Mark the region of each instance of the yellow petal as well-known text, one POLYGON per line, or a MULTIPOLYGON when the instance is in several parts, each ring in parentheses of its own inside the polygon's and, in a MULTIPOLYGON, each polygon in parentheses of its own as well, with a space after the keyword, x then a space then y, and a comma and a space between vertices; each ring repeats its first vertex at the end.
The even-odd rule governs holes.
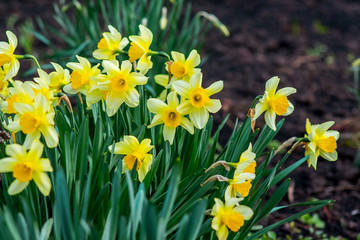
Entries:
POLYGON ((8 193, 9 195, 13 195, 17 194, 21 192, 28 186, 29 182, 21 182, 17 180, 14 180, 11 184, 8 189, 8 193))
POLYGON ((46 173, 40 172, 34 172, 33 177, 34 180, 41 193, 45 196, 48 196, 50 192, 51 188, 51 183, 50 179, 46 173))

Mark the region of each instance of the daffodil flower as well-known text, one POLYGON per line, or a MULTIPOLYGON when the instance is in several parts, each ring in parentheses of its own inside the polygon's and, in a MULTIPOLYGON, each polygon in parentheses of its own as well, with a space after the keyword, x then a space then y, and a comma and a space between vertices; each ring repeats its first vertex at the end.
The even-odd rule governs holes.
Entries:
POLYGON ((121 34, 116 30, 113 26, 109 25, 108 28, 111 32, 104 32, 103 35, 97 46, 98 49, 93 52, 93 54, 94 58, 102 60, 114 60, 119 51, 123 51, 121 50, 128 45, 129 41, 127 38, 122 38, 121 34))
POLYGON ((10 64, 10 66, 5 77, 5 81, 17 75, 18 72, 20 67, 20 64, 14 52, 17 46, 18 42, 17 38, 14 33, 10 31, 6 31, 6 33, 9 43, 5 42, 0 42, 0 67, 6 64, 10 64))
POLYGON ((21 130, 23 133, 27 134, 24 143, 24 147, 29 148, 32 142, 41 138, 41 134, 45 137, 46 144, 49 148, 53 148, 57 146, 59 141, 58 135, 56 130, 54 126, 54 119, 55 113, 53 108, 42 94, 38 94, 35 98, 35 102, 33 104, 29 104, 18 102, 14 103, 14 108, 19 113, 15 115, 14 121, 10 122, 6 127, 8 129, 13 132, 17 132, 21 130))
POLYGON ((30 82, 12 81, 13 87, 8 88, 9 96, 5 101, 1 102, 1 111, 11 114, 13 113, 17 114, 17 110, 14 107, 14 103, 18 103, 19 102, 29 104, 33 104, 35 98, 35 94, 30 82))
POLYGON ((10 156, 0 160, 0 172, 3 173, 8 172, 12 172, 15 179, 9 187, 8 192, 11 196, 19 193, 23 191, 28 185, 31 180, 34 180, 41 193, 46 196, 48 196, 50 192, 51 188, 51 182, 49 176, 44 172, 52 172, 53 170, 49 159, 45 158, 41 158, 43 151, 43 144, 41 144, 39 140, 32 141, 32 143, 28 152, 25 147, 17 144, 6 145, 6 154, 10 156))
POLYGON ((121 68, 119 68, 119 62, 116 60, 112 61, 103 61, 104 70, 107 74, 102 81, 98 81, 97 86, 102 92, 106 92, 105 98, 107 110, 107 114, 110 116, 114 115, 122 104, 125 102, 129 107, 134 107, 138 106, 139 102, 139 94, 135 87, 138 85, 143 85, 147 83, 148 78, 142 74, 137 72, 131 72, 132 68, 132 64, 128 60, 121 62, 121 68))
POLYGON ((226 190, 225 195, 225 199, 232 198, 240 196, 241 197, 246 197, 249 193, 249 191, 252 185, 251 186, 251 182, 255 177, 255 168, 253 164, 254 163, 247 162, 243 162, 238 164, 236 170, 235 170, 233 179, 229 179, 229 185, 226 190))
POLYGON ((8 63, 9 64, 5 64, 1 67, 0 68, 0 95, 3 99, 7 98, 9 94, 8 89, 9 85, 9 81, 13 81, 12 80, 11 78, 7 79, 5 79, 6 76, 10 68, 10 64, 8 63))
POLYGON ((189 55, 187 59, 185 59, 185 55, 181 53, 173 51, 172 50, 171 55, 174 61, 170 66, 170 72, 172 73, 174 80, 172 81, 180 80, 189 81, 194 74, 202 72, 201 71, 201 69, 195 67, 201 63, 200 56, 196 50, 192 50, 189 55))
POLYGON ((142 25, 139 25, 140 32, 140 36, 133 35, 128 38, 131 40, 129 51, 128 50, 129 58, 130 62, 133 62, 139 59, 140 59, 137 65, 137 71, 138 69, 141 73, 146 74, 147 71, 152 68, 153 64, 151 61, 151 56, 148 55, 153 52, 150 50, 150 46, 152 42, 153 38, 153 34, 152 33, 149 29, 142 25))
POLYGON ((67 64, 67 67, 71 68, 73 71, 70 78, 70 82, 68 85, 64 86, 63 90, 68 93, 73 94, 80 92, 86 95, 91 89, 91 86, 94 84, 90 77, 94 77, 100 74, 100 70, 98 68, 99 64, 98 64, 93 67, 91 67, 91 65, 89 61, 85 58, 78 56, 75 57, 78 59, 79 63, 71 62, 67 64))
POLYGON ((249 220, 252 217, 253 213, 252 209, 246 206, 242 205, 238 205, 238 202, 242 200, 239 198, 231 198, 225 201, 225 205, 219 198, 214 198, 215 203, 210 214, 214 217, 212 221, 211 226, 216 232, 216 234, 219 240, 226 240, 229 233, 229 229, 234 232, 239 231, 244 224, 245 220, 249 220))
POLYGON ((30 82, 28 83, 32 86, 35 96, 38 94, 41 94, 46 97, 47 101, 51 103, 51 105, 56 106, 58 103, 56 95, 57 94, 57 90, 53 88, 50 88, 50 77, 45 71, 41 69, 37 69, 39 77, 34 79, 35 82, 30 82))
POLYGON ((223 81, 218 81, 210 85, 208 88, 204 89, 202 86, 202 73, 198 73, 193 75, 189 82, 183 81, 184 80, 175 81, 172 85, 173 89, 184 99, 180 105, 179 110, 183 112, 189 112, 190 119, 196 128, 200 129, 204 128, 208 120, 209 116, 209 112, 214 113, 220 110, 221 106, 220 100, 216 99, 210 99, 210 96, 221 91, 223 87, 223 81))
POLYGON ((70 83, 70 74, 68 69, 63 69, 59 64, 51 62, 55 70, 55 71, 49 73, 50 82, 49 84, 50 88, 54 89, 57 91, 55 92, 60 92, 63 87, 69 83, 70 83))
POLYGON ((308 118, 306 121, 306 133, 305 137, 307 137, 310 142, 305 144, 305 156, 309 155, 308 166, 313 166, 316 171, 318 157, 320 156, 329 161, 336 161, 338 157, 337 150, 336 152, 337 145, 337 141, 340 135, 338 131, 332 130, 328 130, 334 123, 334 121, 330 121, 320 124, 315 125, 311 125, 311 124, 308 118))
MULTIPOLYGON (((125 155, 123 159, 123 172, 132 170, 134 166, 135 162, 137 162, 136 169, 138 173, 139 177, 139 181, 142 182, 147 174, 151 168, 153 160, 153 155, 148 153, 153 147, 150 139, 143 139, 140 144, 138 140, 135 136, 125 135, 124 140, 117 143, 115 143, 114 154, 118 154, 125 155)), ((109 151, 111 152, 113 146, 109 146, 109 151)))
POLYGON ((265 111, 265 122, 272 130, 276 131, 276 126, 275 122, 276 118, 276 115, 285 116, 289 115, 293 112, 294 108, 293 104, 289 101, 287 97, 291 94, 296 93, 296 89, 291 87, 287 87, 280 89, 277 92, 276 90, 280 80, 279 78, 275 76, 268 80, 265 87, 265 92, 263 96, 259 101, 255 107, 255 111, 254 120, 258 118, 265 111))
POLYGON ((169 141, 172 145, 175 134, 177 126, 180 126, 187 130, 190 134, 194 134, 194 129, 193 124, 183 115, 187 115, 187 112, 183 112, 183 111, 179 109, 179 101, 176 92, 172 91, 174 92, 169 93, 167 97, 167 104, 159 99, 152 98, 147 101, 147 106, 149 111, 156 114, 153 118, 151 124, 147 127, 150 128, 160 124, 164 123, 163 133, 164 139, 169 141))

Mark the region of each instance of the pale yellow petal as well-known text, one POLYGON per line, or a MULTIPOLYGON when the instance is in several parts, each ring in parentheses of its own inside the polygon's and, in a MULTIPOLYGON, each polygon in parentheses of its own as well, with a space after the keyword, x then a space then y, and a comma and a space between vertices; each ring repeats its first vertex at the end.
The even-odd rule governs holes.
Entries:
POLYGON ((269 110, 265 112, 265 121, 268 126, 274 131, 276 131, 276 114, 274 110, 270 109, 269 110))
POLYGON ((193 111, 189 114, 190 119, 196 128, 201 129, 205 127, 208 121, 209 116, 209 112, 203 107, 204 108, 199 108, 193 111))
POLYGON ((33 172, 33 179, 35 182, 40 191, 44 196, 48 196, 50 192, 51 188, 51 183, 50 179, 46 173, 42 172, 33 172))
POLYGON ((192 123, 191 124, 190 120, 185 117, 181 117, 181 123, 180 123, 182 127, 186 129, 190 134, 193 134, 194 132, 194 127, 192 123))
POLYGON ((138 92, 135 88, 131 88, 133 89, 129 89, 125 94, 125 102, 128 106, 133 108, 134 107, 138 106, 139 104, 139 98, 140 96, 138 92))
POLYGON ((279 77, 275 76, 273 77, 266 82, 265 91, 267 91, 271 96, 275 94, 277 86, 278 86, 280 79, 279 77))
POLYGON ((165 112, 167 108, 167 105, 162 101, 158 99, 153 98, 149 98, 147 102, 147 106, 150 112, 158 114, 163 114, 164 110, 165 112))
POLYGON ((41 128, 41 131, 45 139, 47 147, 52 148, 56 147, 57 146, 59 142, 59 138, 56 129, 52 126, 49 126, 41 128))
POLYGON ((52 172, 53 170, 53 168, 52 168, 50 160, 46 158, 42 158, 41 160, 40 158, 41 171, 48 172, 52 172))
POLYGON ((206 103, 205 107, 210 113, 214 113, 218 112, 221 108, 221 103, 219 99, 209 99, 211 100, 207 103, 206 103))
POLYGON ((246 206, 243 205, 237 206, 233 209, 243 216, 245 220, 249 220, 252 217, 253 213, 252 209, 246 206))
POLYGON ((176 81, 172 84, 172 88, 181 96, 185 98, 189 98, 192 88, 189 83, 185 82, 186 81, 178 80, 180 81, 176 81))
POLYGON ((11 157, 6 157, 8 158, 4 158, 0 160, 0 173, 11 172, 12 172, 15 165, 16 165, 17 161, 16 159, 11 157))
POLYGON ((196 50, 192 50, 189 55, 186 61, 190 66, 195 67, 199 65, 201 61, 200 56, 197 52, 196 50))
POLYGON ((17 180, 14 180, 11 184, 8 189, 8 193, 9 195, 13 195, 17 194, 21 192, 28 186, 29 182, 21 182, 17 180))
POLYGON ((282 97, 280 96, 285 96, 285 97, 295 93, 298 91, 294 88, 290 87, 287 87, 280 89, 276 92, 276 96, 282 97))
POLYGON ((44 146, 43 145, 39 140, 35 140, 31 145, 30 149, 28 153, 28 154, 29 159, 36 160, 34 159, 39 159, 42 155, 44 146))
POLYGON ((26 151, 25 147, 22 146, 18 144, 11 144, 6 146, 6 154, 16 159, 22 158, 26 157, 26 151))
POLYGON ((219 92, 223 89, 223 81, 218 81, 212 84, 207 88, 205 90, 207 95, 210 96, 219 92))
POLYGON ((184 54, 180 53, 181 52, 172 51, 171 54, 172 57, 175 62, 183 63, 185 62, 185 58, 184 54))
POLYGON ((174 144, 173 143, 174 138, 175 134, 176 128, 174 128, 164 125, 163 130, 163 135, 165 140, 169 141, 170 145, 174 144))

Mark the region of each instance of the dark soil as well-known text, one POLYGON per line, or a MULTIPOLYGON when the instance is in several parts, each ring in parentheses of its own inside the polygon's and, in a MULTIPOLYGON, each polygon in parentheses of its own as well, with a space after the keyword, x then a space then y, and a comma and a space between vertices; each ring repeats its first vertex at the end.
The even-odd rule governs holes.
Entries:
MULTIPOLYGON (((341 131, 341 138, 338 144, 339 159, 335 162, 329 162, 323 159, 319 160, 317 171, 304 165, 298 169, 290 176, 295 184, 293 195, 282 201, 281 204, 287 204, 305 201, 311 198, 337 200, 334 204, 318 211, 320 217, 326 224, 324 232, 329 236, 341 238, 355 239, 360 230, 360 172, 354 166, 354 159, 357 150, 347 145, 353 144, 356 133, 360 131, 356 101, 354 96, 349 93, 345 86, 353 86, 352 74, 350 70, 351 58, 360 56, 360 45, 359 41, 360 1, 317 1, 313 0, 299 1, 276 0, 272 1, 257 0, 253 1, 235 0, 224 0, 220 5, 218 0, 197 0, 192 3, 197 11, 203 10, 213 13, 227 25, 232 35, 228 39, 215 30, 212 31, 206 41, 203 54, 209 56, 208 61, 203 66, 204 78, 208 84, 220 79, 224 80, 224 90, 219 94, 225 109, 224 116, 228 112, 243 120, 255 96, 263 93, 265 82, 274 75, 281 78, 280 87, 293 86, 299 91, 288 98, 295 106, 295 112, 287 118, 278 136, 278 140, 283 141, 293 136, 303 136, 307 117, 313 124, 333 120, 337 123, 332 128, 341 131)), ((283 219, 302 209, 296 209, 275 213, 262 224, 267 225, 283 219)), ((282 237, 290 235, 291 239, 298 239, 299 235, 294 228, 286 225, 275 231, 282 237)), ((303 236, 312 236, 315 240, 320 238, 309 233, 308 226, 296 220, 295 225, 303 236)), ((304 155, 300 147, 289 160, 289 165, 304 155)), ((264 121, 261 117, 257 122, 258 127, 264 126, 264 121)), ((229 123, 229 131, 233 125, 229 123)))
MULTIPOLYGON (((337 200, 334 204, 318 211, 320 217, 326 224, 324 232, 329 236, 351 239, 355 239, 360 230, 360 171, 354 167, 356 148, 352 148, 356 138, 356 133, 360 131, 360 125, 357 118, 359 114, 355 99, 345 87, 353 85, 350 69, 351 58, 360 57, 360 2, 347 0, 299 0, 295 1, 283 0, 254 0, 250 1, 242 0, 192 0, 195 11, 205 10, 218 16, 229 28, 232 36, 225 38, 214 28, 208 35, 202 54, 209 56, 202 67, 206 85, 220 79, 225 81, 224 89, 219 95, 223 104, 223 112, 215 117, 219 121, 228 113, 233 114, 223 134, 223 140, 227 139, 236 117, 243 120, 254 98, 263 93, 265 82, 271 77, 276 75, 281 78, 280 87, 293 86, 299 91, 288 99, 295 105, 295 112, 286 118, 286 121, 278 136, 279 142, 293 136, 303 136, 306 117, 313 123, 320 123, 331 120, 337 121, 333 128, 341 131, 341 138, 338 144, 339 160, 333 163, 320 159, 317 171, 304 165, 298 169, 290 176, 296 185, 292 185, 293 195, 291 191, 281 204, 287 204, 306 201, 312 198, 337 200)), ((0 39, 5 40, 6 18, 15 13, 23 20, 27 17, 41 16, 52 22, 52 2, 44 0, 31 1, 27 0, 0 1, 0 39)), ((320 239, 310 233, 307 225, 296 220, 294 229, 289 224, 275 230, 283 239, 287 234, 292 239, 298 239, 300 234, 320 239)), ((267 225, 283 219, 302 209, 296 209, 276 212, 262 223, 267 225)), ((304 155, 300 147, 288 161, 287 166, 304 155)), ((261 117, 257 122, 258 127, 264 126, 264 121, 261 117)))

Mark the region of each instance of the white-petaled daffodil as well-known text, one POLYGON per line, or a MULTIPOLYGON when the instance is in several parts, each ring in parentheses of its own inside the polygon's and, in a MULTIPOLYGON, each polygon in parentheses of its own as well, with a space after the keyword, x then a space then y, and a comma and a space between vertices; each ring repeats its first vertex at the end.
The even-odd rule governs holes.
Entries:
POLYGON ((292 113, 294 109, 293 104, 289 101, 287 97, 291 94, 296 93, 296 89, 291 87, 287 87, 280 89, 277 92, 276 90, 280 80, 277 76, 270 78, 266 83, 265 91, 263 96, 255 106, 255 111, 254 120, 258 118, 265 111, 265 122, 272 130, 276 131, 276 125, 275 123, 276 119, 276 115, 282 116, 286 116, 292 113))
POLYGON ((334 130, 328 130, 334 123, 334 121, 329 121, 321 124, 311 125, 311 124, 308 118, 306 121, 306 132, 305 137, 307 137, 310 142, 305 144, 305 156, 309 156, 308 163, 308 167, 313 166, 316 171, 318 157, 320 156, 329 161, 335 161, 339 158, 336 150, 337 146, 337 141, 340 135, 338 131, 334 130))
POLYGON ((6 31, 6 34, 9 42, 0 42, 0 67, 6 64, 10 64, 7 73, 5 77, 5 81, 17 75, 18 72, 20 67, 20 64, 14 52, 17 46, 18 42, 16 35, 10 31, 6 31))
POLYGON ((242 200, 241 198, 231 198, 226 200, 224 204, 219 198, 214 198, 215 203, 210 214, 214 217, 212 221, 211 226, 216 232, 216 234, 219 240, 226 240, 229 233, 229 229, 234 232, 239 231, 244 224, 245 220, 249 220, 252 217, 253 213, 252 209, 246 206, 242 205, 238 205, 238 202, 242 200))
POLYGON ((174 92, 169 93, 167 97, 167 104, 159 99, 152 98, 147 101, 147 106, 149 111, 156 114, 153 118, 151 124, 147 127, 150 128, 160 124, 164 124, 163 133, 164 139, 169 141, 172 145, 175 134, 177 126, 180 126, 187 130, 190 134, 194 134, 194 129, 193 124, 183 115, 187 115, 187 112, 183 112, 183 111, 179 109, 179 101, 176 92, 172 91, 174 92))
POLYGON ((188 112, 190 119, 196 128, 200 129, 204 128, 208 120, 209 116, 209 112, 214 113, 220 110, 221 106, 220 100, 216 99, 210 99, 210 96, 219 92, 223 89, 223 81, 218 81, 210 85, 208 88, 204 89, 202 86, 202 73, 198 73, 193 75, 189 83, 183 80, 175 81, 172 85, 173 89, 183 98, 182 102, 179 108, 179 110, 184 112, 188 112))
POLYGON ((28 185, 31 180, 34 180, 41 193, 46 196, 48 196, 50 192, 51 188, 51 182, 49 176, 44 172, 52 172, 53 170, 49 159, 45 158, 41 158, 43 151, 43 144, 41 144, 39 140, 34 140, 28 152, 26 148, 20 145, 16 144, 6 145, 6 153, 9 157, 4 158, 0 160, 0 172, 3 173, 8 172, 12 172, 15 179, 9 187, 8 192, 11 196, 19 193, 23 191, 28 185))
MULTIPOLYGON (((133 170, 135 162, 137 162, 136 169, 139 177, 139 181, 142 182, 147 174, 151 168, 153 160, 153 155, 148 153, 153 147, 150 139, 143 139, 140 144, 138 140, 135 136, 126 135, 122 141, 115 143, 114 150, 114 154, 118 154, 125 155, 123 159, 123 172, 133 170)), ((109 146, 109 151, 112 151, 113 145, 109 146)))
POLYGON ((93 54, 94 58, 102 60, 114 60, 116 56, 120 53, 118 52, 123 50, 122 49, 128 45, 129 41, 126 37, 124 38, 123 39, 121 35, 113 26, 109 25, 108 28, 111 32, 104 32, 103 35, 97 46, 98 49, 93 52, 93 54))

